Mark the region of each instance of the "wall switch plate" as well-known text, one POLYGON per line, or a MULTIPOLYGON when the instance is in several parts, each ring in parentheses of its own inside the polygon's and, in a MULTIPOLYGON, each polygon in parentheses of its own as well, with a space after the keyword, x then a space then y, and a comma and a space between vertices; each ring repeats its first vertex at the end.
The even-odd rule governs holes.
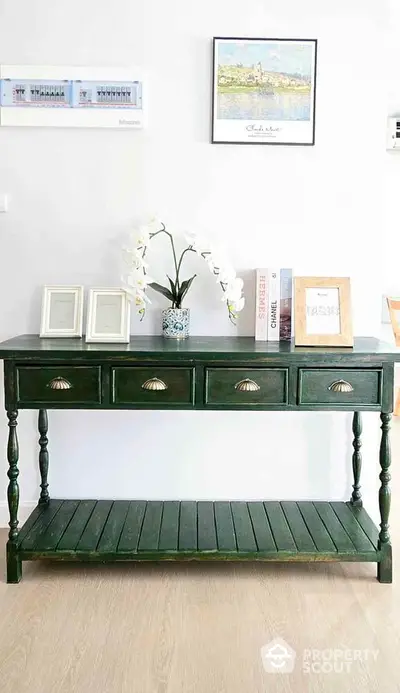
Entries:
POLYGON ((0 213, 3 212, 7 212, 8 210, 8 195, 4 193, 0 193, 0 213))

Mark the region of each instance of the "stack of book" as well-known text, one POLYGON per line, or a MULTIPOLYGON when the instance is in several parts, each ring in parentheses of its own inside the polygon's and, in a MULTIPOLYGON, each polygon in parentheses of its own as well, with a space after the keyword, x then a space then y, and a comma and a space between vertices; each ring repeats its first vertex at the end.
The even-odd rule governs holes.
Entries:
POLYGON ((255 326, 255 339, 259 341, 289 341, 292 336, 292 269, 256 269, 256 303, 255 326))

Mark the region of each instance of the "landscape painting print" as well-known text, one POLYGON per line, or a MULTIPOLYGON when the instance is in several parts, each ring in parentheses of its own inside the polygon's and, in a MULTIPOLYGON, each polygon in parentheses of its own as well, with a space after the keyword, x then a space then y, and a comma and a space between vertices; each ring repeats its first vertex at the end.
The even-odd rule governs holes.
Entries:
POLYGON ((315 129, 315 101, 317 40, 221 38, 214 38, 212 143, 284 144, 313 145, 315 129))

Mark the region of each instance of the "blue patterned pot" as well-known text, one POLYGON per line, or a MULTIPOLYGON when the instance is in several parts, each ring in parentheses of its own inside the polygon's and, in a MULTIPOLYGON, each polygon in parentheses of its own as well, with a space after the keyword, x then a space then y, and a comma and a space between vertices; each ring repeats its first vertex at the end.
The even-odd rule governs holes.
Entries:
POLYGON ((163 336, 168 338, 183 339, 189 337, 189 322, 190 310, 187 308, 169 308, 162 311, 162 324, 163 336))

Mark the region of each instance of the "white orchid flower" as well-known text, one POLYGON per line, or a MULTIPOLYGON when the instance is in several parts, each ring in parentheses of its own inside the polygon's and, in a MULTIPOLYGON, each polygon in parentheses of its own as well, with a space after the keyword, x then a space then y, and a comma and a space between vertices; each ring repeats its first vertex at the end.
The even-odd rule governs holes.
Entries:
POLYGON ((147 303, 151 304, 151 301, 145 292, 145 291, 137 287, 133 287, 125 284, 124 291, 130 296, 137 306, 143 306, 147 303))
POLYGON ((194 251, 200 255, 203 253, 210 253, 210 246, 206 239, 196 234, 185 234, 185 240, 188 244, 194 251))
POLYGON ((245 304, 245 299, 242 295, 239 300, 232 302, 232 307, 234 312, 236 313, 240 312, 243 308, 245 304))
POLYGON ((135 228, 131 234, 131 245, 139 247, 145 247, 149 244, 151 235, 158 232, 162 229, 163 225, 157 218, 153 218, 148 222, 141 225, 137 228, 135 228))
POLYGON ((147 246, 150 240, 150 231, 148 225, 143 225, 131 231, 129 238, 129 249, 131 250, 135 248, 143 248, 147 246))
POLYGON ((148 263, 144 260, 143 255, 143 251, 139 249, 135 248, 136 249, 124 249, 124 253, 123 258, 125 263, 129 269, 147 269, 148 263))
POLYGON ((129 276, 125 283, 125 291, 132 297, 136 304, 136 305, 140 305, 145 303, 152 303, 148 296, 145 290, 147 286, 140 286, 136 284, 131 284, 129 276))
POLYGON ((225 295, 222 300, 225 300, 225 298, 230 302, 235 303, 241 300, 244 282, 241 278, 236 277, 229 282, 225 290, 225 295))
POLYGON ((221 268, 226 262, 226 260, 219 251, 214 248, 210 248, 208 254, 204 258, 210 270, 214 274, 219 274, 221 268))
POLYGON ((154 281, 149 275, 144 273, 141 269, 134 269, 127 277, 127 282, 129 286, 135 287, 139 289, 146 289, 147 285, 154 281))
POLYGON ((229 285, 233 283, 236 278, 236 273, 233 267, 228 264, 226 264, 219 267, 218 277, 217 281, 229 285))
POLYGON ((164 226, 164 224, 156 217, 152 217, 148 223, 145 227, 149 235, 152 234, 156 233, 161 230, 164 226))

